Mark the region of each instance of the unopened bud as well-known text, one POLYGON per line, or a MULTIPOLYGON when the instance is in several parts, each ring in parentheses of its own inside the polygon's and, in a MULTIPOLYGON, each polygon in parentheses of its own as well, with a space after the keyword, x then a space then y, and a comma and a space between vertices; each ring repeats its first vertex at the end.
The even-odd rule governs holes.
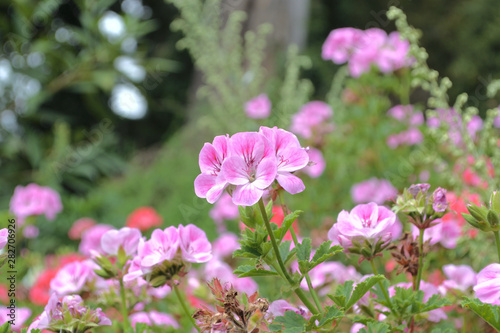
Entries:
POLYGON ((498 230, 500 226, 500 219, 498 213, 492 210, 490 210, 487 215, 487 219, 489 224, 493 230, 494 231, 498 231, 498 230))
POLYGON ((490 208, 498 214, 500 214, 500 192, 494 191, 491 196, 490 199, 490 208))

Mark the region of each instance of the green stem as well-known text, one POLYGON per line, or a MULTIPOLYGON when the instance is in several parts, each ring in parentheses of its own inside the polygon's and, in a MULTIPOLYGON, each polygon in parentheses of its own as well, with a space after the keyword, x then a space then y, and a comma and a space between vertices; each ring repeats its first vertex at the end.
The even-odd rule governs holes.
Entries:
MULTIPOLYGON (((390 309, 392 312, 392 305, 389 295, 385 289, 381 281, 378 282, 378 283, 381 288, 382 291, 387 302, 390 305, 391 309, 390 309)), ((378 275, 378 273, 374 263, 373 260, 369 260, 370 263, 373 271, 374 273, 374 275, 378 275)))
POLYGON ((173 287, 173 288, 178 299, 184 312, 190 320, 194 328, 196 328, 199 333, 200 331, 200 330, 196 324, 196 323, 189 310, 179 290, 177 285, 174 282, 173 287))
MULTIPOLYGON (((294 284, 293 280, 288 273, 282 259, 280 255, 279 248, 275 239, 273 231, 270 224, 262 198, 261 198, 258 203, 264 222, 268 233, 280 268, 285 278, 292 287, 294 284)), ((305 295, 299 287, 294 289, 294 291, 308 309, 314 314, 318 314, 318 311, 305 295)))
POLYGON ((121 310, 123 319, 123 332, 125 333, 131 327, 128 320, 128 310, 126 302, 126 298, 125 289, 122 277, 119 281, 120 283, 121 306, 121 310))
POLYGON ((424 253, 423 249, 424 229, 419 229, 419 257, 418 270, 416 283, 415 290, 420 290, 420 284, 422 276, 423 266, 423 261, 424 253))
POLYGON ((499 258, 500 261, 500 236, 499 231, 495 231, 494 233, 496 242, 497 250, 499 258))
MULTIPOLYGON (((319 311, 323 312, 323 309, 321 303, 317 294, 315 290, 312 285, 312 283, 310 277, 308 273, 305 273, 304 275, 310 292, 317 307, 319 311)), ((280 202, 285 215, 285 216, 289 214, 290 213, 287 208, 284 201, 283 195, 281 190, 280 189, 279 194, 280 202)), ((293 241, 296 247, 299 244, 298 241, 295 231, 292 224, 292 226, 290 229, 293 241)))

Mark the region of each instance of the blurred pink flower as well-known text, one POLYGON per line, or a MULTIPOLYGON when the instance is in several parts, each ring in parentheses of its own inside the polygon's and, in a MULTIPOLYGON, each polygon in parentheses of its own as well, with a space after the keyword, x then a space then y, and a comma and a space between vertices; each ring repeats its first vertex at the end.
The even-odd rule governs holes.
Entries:
POLYGON ((233 252, 238 249, 242 246, 238 243, 238 236, 232 233, 223 234, 213 242, 213 255, 218 258, 231 257, 233 252))
POLYGON ((233 268, 226 263, 222 261, 218 258, 213 258, 205 267, 203 278, 203 280, 211 281, 213 278, 217 278, 223 283, 229 283, 233 286, 235 290, 241 293, 245 293, 250 296, 258 290, 258 286, 256 282, 250 277, 238 278, 233 272, 233 268))
MULTIPOLYGON (((318 293, 323 294, 330 292, 331 283, 342 284, 349 280, 358 281, 362 278, 361 274, 357 272, 353 266, 346 266, 340 262, 328 261, 330 262, 325 262, 317 266, 309 272, 310 277, 313 288, 321 288, 318 293)), ((304 279, 301 283, 301 287, 306 290, 308 289, 307 283, 304 279)))
POLYGON ((235 134, 230 138, 229 145, 229 149, 231 156, 227 158, 222 166, 222 175, 228 183, 236 186, 232 194, 233 203, 237 205, 246 206, 251 206, 258 202, 262 196, 265 189, 273 183, 277 174, 277 162, 271 147, 270 143, 262 134, 254 132, 241 132, 235 134))
POLYGON ((5 229, 0 229, 0 250, 4 248, 8 241, 8 235, 9 233, 7 228, 3 228, 5 229))
POLYGON ((76 261, 68 264, 61 268, 53 279, 51 280, 50 285, 51 292, 53 292, 60 296, 71 294, 76 294, 81 292, 89 281, 95 279, 96 276, 93 271, 93 261, 87 260, 82 262, 76 261))
POLYGON ((413 105, 395 105, 387 111, 387 114, 397 120, 401 122, 405 122, 409 120, 412 117, 414 108, 413 109, 413 105))
POLYGON ((136 253, 138 245, 142 235, 139 229, 125 227, 118 230, 110 230, 103 234, 101 238, 101 247, 104 252, 109 255, 118 255, 119 249, 121 246, 127 255, 132 255, 136 253))
POLYGON ((487 266, 483 269, 477 274, 477 283, 473 289, 475 292, 477 298, 482 302, 496 305, 500 305, 500 264, 495 263, 487 266))
POLYGON ((306 139, 310 139, 315 135, 321 135, 333 131, 333 124, 328 122, 333 114, 332 108, 327 104, 321 101, 311 101, 311 102, 304 104, 298 112, 292 116, 292 123, 290 129, 292 132, 306 139))
POLYGON ((68 233, 68 237, 73 240, 76 240, 81 238, 83 233, 88 229, 96 225, 96 221, 94 219, 85 217, 79 219, 74 222, 68 233))
POLYGON ((2 306, 0 309, 0 326, 7 322, 14 320, 14 324, 9 328, 14 332, 18 332, 24 327, 23 324, 30 318, 32 311, 28 308, 23 307, 17 308, 12 311, 7 306, 2 306))
POLYGON ((305 186, 300 178, 299 178, 291 173, 304 168, 309 162, 309 156, 306 150, 302 148, 299 141, 296 136, 292 133, 276 127, 270 128, 262 126, 259 131, 270 142, 272 151, 275 152, 277 163, 277 172, 276 179, 283 189, 292 194, 296 194, 302 192, 305 188, 305 186))
POLYGON ((90 256, 92 250, 100 253, 104 253, 101 247, 101 239, 103 234, 110 230, 114 229, 111 225, 98 224, 83 232, 82 237, 79 247, 79 252, 85 255, 90 256))
POLYGON ((390 135, 387 139, 387 144, 390 148, 394 149, 402 145, 407 145, 409 146, 418 144, 422 142, 424 138, 422 132, 417 128, 409 128, 408 130, 395 134, 390 135))
POLYGON ((311 315, 307 308, 299 306, 300 307, 295 307, 291 305, 285 300, 276 300, 271 303, 267 312, 267 314, 273 318, 275 318, 279 316, 284 316, 286 311, 292 311, 302 316, 307 319, 310 318, 311 315))
POLYGON ((483 126, 483 121, 479 116, 475 115, 472 118, 466 125, 467 132, 463 132, 463 120, 461 114, 457 113, 455 109, 452 108, 448 109, 436 109, 436 115, 427 118, 427 126, 431 128, 438 128, 444 124, 444 127, 448 129, 448 134, 453 144, 457 146, 463 145, 463 135, 469 135, 472 140, 475 140, 477 132, 481 130, 483 126))
POLYGON ((162 217, 158 214, 154 208, 145 206, 146 207, 140 207, 136 209, 127 217, 126 226, 132 228, 136 228, 142 231, 145 231, 151 228, 156 227, 160 227, 163 221, 162 217))
POLYGON ((467 265, 454 265, 451 264, 443 266, 443 270, 448 280, 444 281, 443 284, 446 288, 451 289, 457 289, 464 292, 468 289, 476 284, 477 279, 476 275, 477 275, 471 267, 467 265))
POLYGON ((170 326, 176 329, 180 328, 178 323, 170 314, 161 313, 153 310, 148 312, 138 312, 130 315, 130 322, 134 329, 137 323, 143 323, 152 326, 170 326))
POLYGON ((223 232, 227 229, 224 223, 225 220, 235 220, 239 218, 239 213, 238 206, 233 203, 231 197, 228 193, 224 193, 214 205, 212 209, 210 210, 209 215, 215 222, 217 226, 218 232, 223 232))
POLYGON ((183 259, 189 262, 196 263, 203 263, 209 261, 212 257, 212 246, 203 230, 192 224, 186 225, 188 226, 179 225, 178 230, 181 250, 183 259))
POLYGON ((372 28, 364 31, 362 36, 357 45, 349 61, 348 66, 351 76, 358 78, 360 76, 364 73, 369 72, 372 66, 376 64, 380 57, 382 48, 387 43, 387 34, 382 30, 378 28, 372 28))
POLYGON ((33 225, 27 225, 23 228, 22 233, 23 231, 23 236, 28 239, 33 239, 39 236, 39 228, 33 225))
MULTIPOLYGON (((432 245, 439 243, 444 247, 450 249, 456 248, 458 239, 461 237, 462 233, 461 227, 456 219, 438 219, 434 221, 438 224, 424 230, 424 241, 429 241, 429 244, 432 245)), ((414 238, 417 238, 419 234, 419 229, 412 224, 411 226, 414 238)))
POLYGON ((368 180, 355 184, 351 189, 351 196, 354 203, 358 204, 363 203, 374 202, 377 204, 381 204, 392 199, 396 197, 398 193, 397 189, 387 180, 383 179, 378 179, 374 177, 368 180))
POLYGON ((199 157, 199 163, 201 174, 195 179, 194 186, 196 195, 201 198, 206 198, 208 202, 213 204, 219 199, 227 185, 227 181, 221 172, 222 166, 228 156, 228 136, 217 136, 214 139, 212 144, 206 143, 200 152, 199 157))
POLYGON ((345 248, 351 247, 352 241, 360 242, 367 241, 374 244, 380 241, 387 243, 399 237, 401 233, 401 226, 394 213, 386 207, 377 205, 375 202, 358 205, 352 209, 350 213, 345 210, 339 213, 336 224, 333 225, 328 234, 329 239, 345 248))
POLYGON ((357 45, 363 34, 363 31, 353 28, 348 27, 336 29, 330 32, 322 47, 322 58, 325 60, 332 60, 334 63, 339 64, 345 63, 350 57, 354 49, 357 45))
POLYGON ((259 119, 263 119, 269 117, 271 110, 271 102, 266 94, 262 94, 245 103, 245 111, 246 115, 250 118, 259 119))
POLYGON ((398 69, 411 65, 412 61, 409 56, 410 44, 408 41, 401 39, 400 33, 396 31, 390 33, 386 40, 385 44, 380 48, 378 58, 376 59, 376 63, 381 72, 386 73, 390 73, 398 69))
POLYGON ((322 153, 320 150, 313 148, 309 148, 308 152, 309 156, 309 164, 303 170, 304 172, 312 178, 316 178, 321 176, 326 168, 326 163, 322 153))
POLYGON ((30 216, 43 215, 49 220, 53 220, 58 213, 62 210, 62 205, 60 197, 58 193, 49 187, 43 187, 33 183, 25 187, 19 186, 16 187, 10 202, 10 211, 18 218, 18 223, 22 225, 24 219, 30 216))

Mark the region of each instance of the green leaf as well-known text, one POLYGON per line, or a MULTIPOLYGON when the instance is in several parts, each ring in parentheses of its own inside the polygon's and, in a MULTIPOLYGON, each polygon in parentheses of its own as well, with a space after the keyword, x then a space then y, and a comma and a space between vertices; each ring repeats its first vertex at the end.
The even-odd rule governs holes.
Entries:
POLYGON ((285 241, 279 245, 279 249, 280 255, 282 259, 285 264, 290 260, 292 259, 294 254, 295 254, 295 248, 291 250, 290 249, 291 245, 291 241, 285 241))
POLYGON ((337 286, 335 291, 335 295, 327 295, 332 301, 340 307, 344 309, 349 299, 353 289, 354 281, 347 281, 342 285, 337 286))
POLYGON ((283 333, 299 333, 306 332, 306 326, 307 322, 305 318, 298 314, 293 311, 286 311, 283 316, 276 317, 273 323, 269 325, 269 329, 274 332, 280 331, 283 333))
POLYGON ((296 249, 297 249, 296 253, 298 260, 306 261, 309 262, 312 248, 311 243, 312 242, 310 238, 306 238, 299 244, 297 244, 296 249))
POLYGON ((462 307, 470 309, 473 312, 484 320, 494 328, 500 332, 500 306, 483 303, 478 299, 471 299, 466 297, 462 303, 462 307))
POLYGON ((337 253, 344 251, 342 247, 337 245, 333 246, 331 246, 332 241, 324 241, 316 251, 312 259, 311 258, 311 263, 309 269, 310 270, 322 263, 337 253))
POLYGON ((314 330, 322 327, 330 323, 334 320, 341 318, 345 315, 343 311, 334 306, 325 306, 325 312, 313 316, 309 319, 307 327, 308 330, 314 330), (318 324, 315 322, 318 321, 318 324))
POLYGON ((357 302, 376 284, 380 281, 385 279, 386 278, 382 275, 376 275, 368 278, 362 282, 358 283, 355 288, 349 300, 346 305, 345 309, 346 311, 349 309, 357 302))
POLYGON ((298 210, 291 213, 284 218, 283 222, 279 228, 274 232, 276 238, 279 244, 282 241, 288 231, 291 227, 293 223, 303 211, 298 210))
POLYGON ((359 332, 360 333, 386 333, 390 332, 390 326, 382 322, 371 322, 367 324, 366 328, 362 328, 359 332))
POLYGON ((245 277, 266 276, 275 276, 279 274, 275 272, 262 269, 257 269, 253 266, 249 265, 240 265, 234 272, 234 274, 238 275, 238 277, 245 277))
POLYGON ((5 323, 1 326, 0 327, 0 333, 9 333, 10 331, 10 324, 11 323, 7 322, 5 323))

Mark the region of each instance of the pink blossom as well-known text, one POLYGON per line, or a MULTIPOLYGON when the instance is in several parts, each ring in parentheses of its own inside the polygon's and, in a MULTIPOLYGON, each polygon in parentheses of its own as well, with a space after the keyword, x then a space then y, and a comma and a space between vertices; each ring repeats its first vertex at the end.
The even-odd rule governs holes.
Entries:
POLYGON ((199 163, 201 174, 196 177, 194 184, 196 195, 201 198, 206 198, 208 202, 213 204, 215 202, 219 199, 227 185, 227 182, 221 172, 222 166, 229 154, 228 149, 228 136, 217 136, 214 139, 212 144, 206 143, 200 152, 199 157, 199 163))
POLYGON ((315 135, 321 135, 333 131, 333 125, 327 121, 329 121, 333 114, 332 108, 327 104, 321 101, 312 101, 302 106, 298 113, 292 116, 292 124, 289 130, 306 139, 310 139, 315 135))
POLYGON ((227 229, 223 223, 226 220, 234 220, 239 218, 239 213, 238 206, 233 203, 231 197, 228 193, 224 193, 209 212, 209 216, 216 222, 219 232, 223 232, 227 229))
POLYGON ((7 228, 3 228, 5 229, 0 229, 0 250, 4 248, 8 241, 8 235, 9 233, 7 228))
POLYGON ((407 145, 409 146, 418 144, 422 142, 424 138, 422 132, 417 128, 409 128, 408 130, 395 134, 390 135, 387 140, 387 144, 390 148, 394 149, 402 145, 407 145))
POLYGON ((366 326, 360 323, 354 323, 352 327, 351 328, 350 333, 358 333, 361 329, 366 328, 366 326))
POLYGON ((500 264, 495 263, 487 266, 483 269, 477 274, 477 283, 473 289, 475 292, 477 297, 481 302, 496 305, 500 305, 500 264))
POLYGON ((351 76, 358 77, 365 73, 370 71, 372 65, 375 65, 381 55, 381 50, 387 42, 387 34, 383 30, 376 28, 372 28, 364 31, 362 37, 359 42, 349 61, 348 66, 351 76))
MULTIPOLYGON (((424 292, 423 302, 427 302, 433 295, 440 295, 438 288, 432 284, 422 280, 420 284, 420 290, 424 292)), ((427 318, 429 321, 436 322, 447 319, 448 318, 445 312, 442 308, 440 308, 427 312, 428 317, 427 318)), ((389 287, 389 294, 392 298, 395 294, 395 289, 396 287, 407 289, 412 288, 412 283, 399 283, 399 284, 389 287)))
POLYGON ((280 316, 284 316, 286 311, 292 311, 308 319, 311 315, 307 309, 308 308, 302 307, 298 307, 298 308, 291 305, 285 300, 275 300, 277 301, 273 301, 269 306, 269 307, 267 314, 274 318, 280 316))
POLYGON ((358 204, 363 203, 374 202, 377 204, 381 204, 392 199, 396 197, 398 193, 397 189, 387 180, 383 179, 371 178, 371 179, 355 184, 351 189, 351 196, 354 203, 358 204))
MULTIPOLYGON (((460 224, 454 219, 446 220, 440 219, 433 221, 438 223, 430 228, 424 230, 424 241, 429 241, 429 244, 432 245, 439 243, 444 247, 450 249, 456 248, 458 239, 461 237, 462 232, 460 224)), ((412 224, 412 230, 414 238, 417 238, 419 233, 419 229, 412 224)))
POLYGON ((141 233, 138 229, 125 227, 118 230, 110 230, 103 234, 101 238, 101 247, 106 254, 111 255, 118 255, 120 247, 124 250, 126 255, 133 255, 137 250, 138 245, 141 237, 141 233))
POLYGON ((466 265, 454 265, 451 264, 443 266, 443 270, 448 280, 444 281, 443 284, 446 288, 451 289, 457 289, 464 292, 468 289, 476 284, 476 274, 470 266, 466 265))
POLYGON ((11 326, 11 330, 15 332, 19 332, 23 326, 24 323, 28 320, 32 313, 30 309, 25 307, 17 308, 12 310, 5 306, 0 307, 0 326, 9 321, 14 320, 14 325, 11 326))
POLYGON ((226 263, 222 261, 217 258, 213 258, 205 267, 203 279, 208 281, 214 278, 217 278, 224 283, 229 283, 233 286, 236 291, 250 295, 254 293, 258 290, 258 285, 253 279, 249 277, 239 278, 233 273, 233 269, 226 263))
MULTIPOLYGON (((349 280, 358 281, 361 279, 361 276, 356 270, 353 266, 346 266, 339 262, 330 261, 332 262, 325 262, 317 266, 309 272, 310 277, 313 288, 322 288, 318 290, 320 294, 327 294, 330 290, 331 283, 342 284, 349 280), (326 289, 324 288, 326 285, 326 289)), ((306 290, 308 290, 307 282, 304 279, 301 283, 301 287, 306 290)))
POLYGON ((381 71, 381 72, 385 73, 389 73, 401 68, 409 66, 412 62, 408 56, 410 47, 410 43, 408 41, 401 39, 400 33, 395 31, 390 33, 385 43, 379 51, 379 55, 377 59, 376 58, 376 63, 381 71))
POLYGON ((240 248, 240 244, 238 242, 238 238, 235 234, 231 233, 225 233, 215 240, 213 244, 213 253, 214 257, 222 258, 225 257, 230 257, 234 251, 240 248))
POLYGON ((58 213, 62 210, 62 203, 59 194, 55 191, 48 187, 43 187, 33 183, 25 187, 19 186, 16 187, 10 202, 10 211, 20 220, 18 221, 21 225, 24 221, 24 219, 30 216, 43 215, 49 220, 53 220, 58 213))
POLYGON ((262 94, 245 103, 245 111, 247 116, 251 118, 258 119, 263 119, 269 117, 271 110, 271 102, 266 94, 262 94))
POLYGON ((312 178, 316 178, 322 175, 324 171, 326 168, 326 162, 321 151, 317 149, 313 148, 309 148, 308 152, 309 156, 309 164, 303 170, 304 172, 312 178))
POLYGON ((300 178, 299 178, 291 173, 306 167, 309 162, 309 156, 306 150, 301 147, 300 143, 295 135, 282 129, 278 129, 277 127, 271 128, 261 126, 260 131, 266 138, 270 142, 272 151, 274 152, 278 163, 276 179, 281 186, 288 192, 292 194, 296 194, 302 192, 305 188, 305 186, 300 178))
POLYGON ((82 262, 76 261, 70 263, 62 267, 51 281, 50 286, 51 291, 60 296, 64 295, 80 293, 89 281, 96 278, 93 272, 93 263, 89 260, 87 260, 82 262))
POLYGON ((101 239, 104 233, 115 228, 109 225, 98 224, 85 231, 82 235, 82 239, 79 246, 79 251, 85 255, 90 256, 92 250, 100 253, 104 253, 101 247, 101 239))
POLYGON ((483 121, 479 116, 475 115, 472 118, 466 125, 467 132, 463 132, 463 122, 462 115, 458 113, 455 109, 452 108, 448 109, 436 109, 436 115, 427 118, 427 126, 434 128, 439 128, 443 124, 448 130, 448 134, 453 144, 457 146, 463 145, 463 135, 469 135, 472 140, 475 140, 477 132, 481 130, 483 126, 483 121))
POLYGON ((28 239, 33 239, 39 236, 39 228, 34 225, 27 225, 23 228, 22 233, 23 231, 23 236, 28 239))
POLYGON ((229 142, 229 149, 231 156, 227 158, 222 166, 222 172, 223 176, 229 184, 236 185, 232 195, 233 203, 237 205, 246 206, 251 206, 258 202, 264 192, 275 180, 277 173, 277 162, 269 142, 264 136, 259 133, 253 132, 241 132, 233 135, 229 142))
POLYGON ((96 225, 96 221, 91 218, 84 217, 79 219, 74 222, 68 233, 68 237, 73 240, 76 240, 81 238, 83 233, 88 229, 96 225))
POLYGON ((387 111, 387 114, 392 117, 401 122, 403 122, 407 121, 412 117, 413 113, 413 105, 395 105, 387 111))
POLYGON ((188 226, 179 225, 178 229, 180 244, 181 252, 182 250, 183 259, 189 262, 196 263, 203 263, 209 261, 212 257, 212 247, 206 236, 205 232, 196 226, 191 224, 187 225, 188 226))
POLYGON ((134 329, 137 323, 143 323, 151 326, 155 325, 156 326, 170 326, 177 329, 180 327, 178 323, 170 314, 161 313, 153 310, 149 312, 138 312, 130 315, 130 322, 134 329))
POLYGON ((322 58, 326 60, 332 60, 334 63, 339 64, 345 63, 347 61, 357 45, 362 36, 363 32, 358 29, 347 27, 345 28, 341 28, 331 31, 329 35, 325 41, 322 48, 322 58))
POLYGON ((352 209, 350 213, 345 210, 339 213, 336 224, 333 225, 328 234, 330 240, 341 245, 345 248, 351 247, 352 241, 361 242, 365 240, 376 244, 378 241, 389 242, 399 237, 402 229, 400 223, 393 212, 384 206, 379 206, 373 202, 371 203, 358 205, 352 209))
POLYGON ((179 248, 180 239, 178 229, 172 226, 162 230, 158 229, 154 230, 151 236, 151 239, 143 243, 143 246, 139 245, 140 266, 152 270, 153 267, 159 265, 165 261, 169 261, 174 258, 179 248))

